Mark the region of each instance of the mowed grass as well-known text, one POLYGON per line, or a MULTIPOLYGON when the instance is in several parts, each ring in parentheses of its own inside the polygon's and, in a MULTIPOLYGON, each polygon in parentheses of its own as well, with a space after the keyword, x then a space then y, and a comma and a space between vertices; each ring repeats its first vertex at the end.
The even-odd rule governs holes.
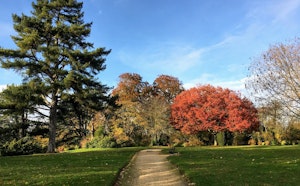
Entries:
POLYGON ((203 147, 175 148, 181 154, 178 156, 170 156, 169 159, 173 164, 177 165, 182 173, 187 176, 189 180, 197 185, 243 185, 241 186, 248 185, 292 185, 290 186, 300 185, 300 145, 296 146, 268 146, 258 147, 254 146, 242 147, 203 147))
POLYGON ((104 186, 113 184, 121 168, 123 168, 137 151, 141 150, 141 148, 121 148, 119 149, 86 149, 56 154, 48 154, 24 156, 0 157, 0 185, 99 185, 104 186))

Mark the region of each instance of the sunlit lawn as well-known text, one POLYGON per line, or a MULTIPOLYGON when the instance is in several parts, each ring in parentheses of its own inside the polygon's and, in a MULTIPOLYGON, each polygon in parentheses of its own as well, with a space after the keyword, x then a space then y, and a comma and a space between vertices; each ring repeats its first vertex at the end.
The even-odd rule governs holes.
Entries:
POLYGON ((244 147, 204 147, 176 148, 176 151, 181 152, 179 156, 173 156, 169 157, 170 161, 178 166, 181 171, 189 178, 191 182, 196 183, 196 185, 253 185, 300 185, 300 145, 296 146, 270 146, 256 147, 252 146, 244 147))
POLYGON ((102 185, 100 186, 110 185, 114 182, 119 171, 123 167, 128 163, 131 158, 140 148, 121 148, 119 149, 99 149, 72 151, 66 153, 24 156, 4 157, 0 157, 0 185, 102 185))

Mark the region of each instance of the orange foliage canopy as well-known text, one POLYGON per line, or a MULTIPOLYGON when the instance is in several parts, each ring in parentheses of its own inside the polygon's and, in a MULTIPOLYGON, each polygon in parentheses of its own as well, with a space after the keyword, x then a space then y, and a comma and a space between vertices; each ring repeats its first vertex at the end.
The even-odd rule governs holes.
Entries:
POLYGON ((201 86, 184 91, 177 96, 176 97, 171 107, 171 121, 174 127, 181 130, 183 132, 189 134, 194 134, 200 131, 214 131, 212 132, 229 131, 233 132, 237 131, 241 132, 247 130, 255 130, 259 127, 257 111, 252 102, 245 98, 241 98, 237 93, 228 89, 224 89, 220 87, 214 87, 210 85, 204 85, 206 86, 201 86))
POLYGON ((175 77, 167 75, 160 75, 160 76, 156 78, 153 84, 154 89, 158 95, 163 96, 168 103, 172 103, 173 99, 181 92, 184 90, 181 82, 175 77))
POLYGON ((117 95, 119 96, 119 100, 118 102, 119 104, 123 104, 124 102, 133 101, 131 102, 139 101, 143 96, 147 94, 147 92, 151 91, 150 85, 146 82, 142 81, 142 77, 138 74, 134 73, 124 73, 119 76, 120 80, 120 81, 117 86, 112 92, 112 95, 116 96, 117 95))

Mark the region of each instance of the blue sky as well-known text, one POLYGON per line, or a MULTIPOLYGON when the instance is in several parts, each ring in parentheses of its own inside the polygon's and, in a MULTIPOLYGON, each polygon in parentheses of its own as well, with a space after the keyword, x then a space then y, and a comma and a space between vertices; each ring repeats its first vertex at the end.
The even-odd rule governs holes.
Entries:
MULTIPOLYGON (((198 84, 210 84, 243 91, 248 72, 247 69, 252 59, 268 49, 270 45, 279 42, 283 42, 300 36, 300 0, 187 0, 84 0, 85 21, 93 23, 91 35, 88 40, 94 43, 94 47, 105 47, 112 50, 106 61, 107 69, 99 74, 99 80, 110 86, 116 86, 120 74, 128 72, 140 74, 146 82, 152 83, 157 76, 163 74, 175 76, 181 80, 187 89, 198 84)), ((11 13, 30 15, 31 5, 31 0, 12 0, 3 2, 0 8, 0 46, 6 48, 15 47, 9 35, 14 35, 11 13)), ((13 83, 17 84, 21 82, 21 77, 14 72, 0 69, 0 87, 13 83)))

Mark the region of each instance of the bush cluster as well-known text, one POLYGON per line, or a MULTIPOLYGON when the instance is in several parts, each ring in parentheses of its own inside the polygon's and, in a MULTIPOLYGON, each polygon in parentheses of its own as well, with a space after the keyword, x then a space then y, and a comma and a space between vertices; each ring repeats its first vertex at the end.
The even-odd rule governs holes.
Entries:
POLYGON ((45 152, 46 149, 42 147, 43 146, 31 137, 29 136, 27 136, 18 140, 14 139, 11 141, 6 142, 1 148, 0 146, 0 152, 1 156, 5 156, 22 155, 26 155, 36 153, 40 153, 45 152))
POLYGON ((104 136, 100 138, 99 137, 95 138, 86 144, 86 147, 89 148, 112 148, 117 146, 117 145, 114 139, 108 136, 104 136))

